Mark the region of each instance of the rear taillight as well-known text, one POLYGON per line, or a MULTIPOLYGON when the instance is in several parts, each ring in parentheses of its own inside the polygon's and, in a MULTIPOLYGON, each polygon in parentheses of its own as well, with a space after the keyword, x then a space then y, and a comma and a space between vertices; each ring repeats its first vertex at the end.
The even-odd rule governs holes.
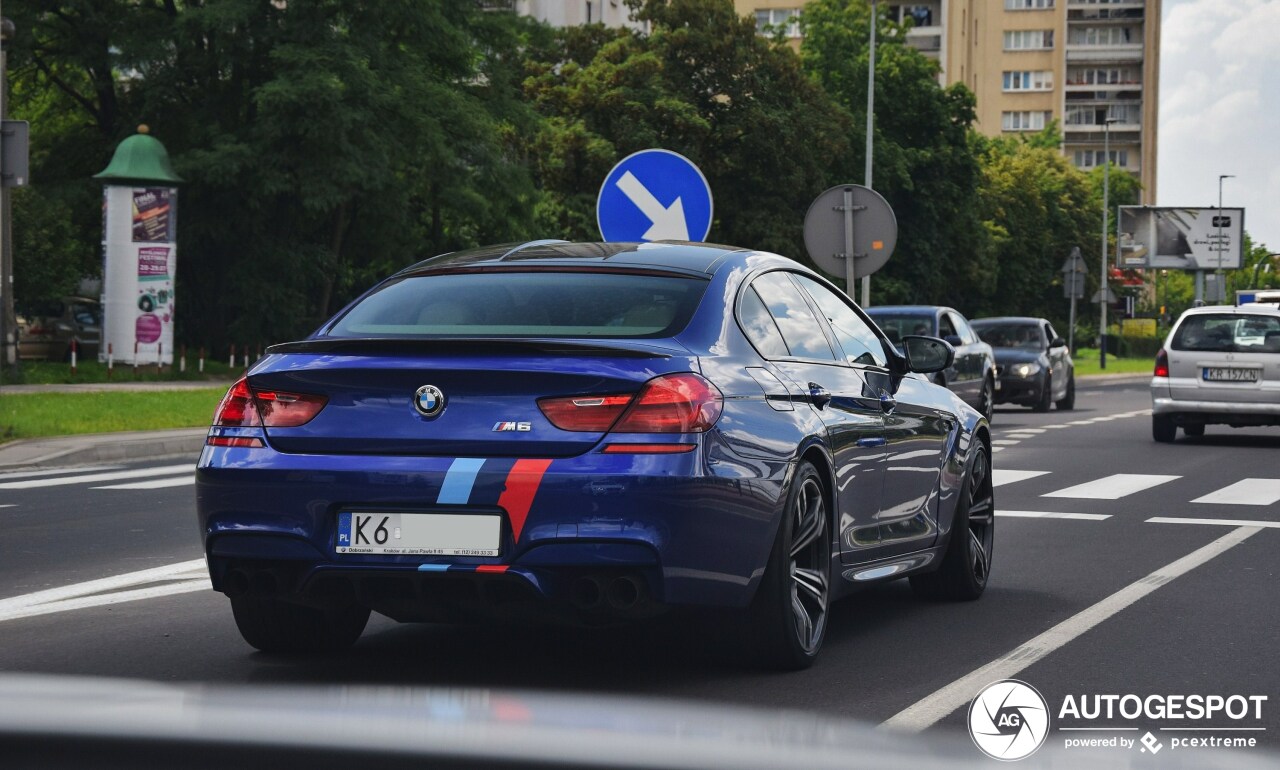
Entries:
POLYGON ((633 397, 629 395, 606 395, 602 396, 584 396, 548 398, 540 399, 538 405, 541 411, 554 426, 562 430, 578 432, 602 432, 608 430, 631 402, 633 397))
POLYGON ((289 393, 277 391, 253 391, 264 425, 269 428, 274 427, 298 427, 310 421, 327 404, 327 397, 308 394, 289 393))
POLYGON ((1154 377, 1169 377, 1169 372, 1168 355, 1166 349, 1161 349, 1157 354, 1155 362, 1154 377))
POLYGON ((716 387, 699 375, 688 373, 657 377, 646 384, 611 433, 685 433, 704 432, 713 426, 722 412, 723 396, 716 387))
POLYGON ((262 427, 262 421, 258 411, 254 406, 252 394, 245 379, 242 378, 231 387, 219 405, 213 417, 213 425, 229 427, 262 427))
POLYGON ((563 430, 586 432, 635 433, 693 433, 706 431, 717 421, 722 411, 723 396, 715 386, 697 374, 685 373, 657 377, 647 382, 637 395, 609 395, 545 398, 538 401, 539 408, 552 424, 563 430))
POLYGON ((232 386, 216 410, 213 420, 214 426, 231 427, 297 427, 310 421, 327 403, 327 397, 308 394, 290 393, 272 390, 252 391, 244 378, 232 386))

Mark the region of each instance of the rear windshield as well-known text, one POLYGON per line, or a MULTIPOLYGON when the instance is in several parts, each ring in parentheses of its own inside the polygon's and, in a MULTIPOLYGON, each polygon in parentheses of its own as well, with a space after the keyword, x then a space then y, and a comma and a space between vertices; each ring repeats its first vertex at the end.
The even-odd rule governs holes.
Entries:
POLYGON ((688 323, 708 283, 701 279, 654 275, 590 272, 496 272, 410 276, 389 284, 369 296, 344 315, 327 334, 332 337, 402 337, 437 336, 609 338, 657 338, 674 336, 688 323))
POLYGON ((1172 348, 1176 350, 1199 351, 1280 353, 1280 316, 1217 314, 1197 314, 1185 318, 1179 326, 1172 342, 1172 348))
POLYGON ((936 333, 933 327, 934 319, 933 315, 877 313, 873 311, 868 311, 875 323, 883 330, 890 341, 896 344, 900 342, 903 336, 910 335, 922 335, 931 336, 936 333))
POLYGON ((1032 324, 974 324, 973 328, 982 341, 994 347, 1039 350, 1045 348, 1038 325, 1032 324))

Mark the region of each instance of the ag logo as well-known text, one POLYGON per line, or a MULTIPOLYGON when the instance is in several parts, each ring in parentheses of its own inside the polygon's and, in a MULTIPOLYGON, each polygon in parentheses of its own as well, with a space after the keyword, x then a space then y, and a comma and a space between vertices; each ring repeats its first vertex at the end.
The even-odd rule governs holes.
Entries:
POLYGON ((1046 740, 1049 730, 1049 714, 1046 701, 1032 686, 1017 680, 1003 680, 986 686, 971 703, 968 718, 969 731, 976 746, 985 754, 997 760, 1012 761, 1024 758, 1035 752, 1046 740))

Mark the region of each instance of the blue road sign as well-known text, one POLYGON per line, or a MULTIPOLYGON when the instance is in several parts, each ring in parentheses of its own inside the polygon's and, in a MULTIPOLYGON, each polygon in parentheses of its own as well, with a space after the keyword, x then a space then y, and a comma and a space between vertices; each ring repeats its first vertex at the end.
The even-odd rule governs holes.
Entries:
POLYGON ((676 153, 658 148, 635 152, 618 163, 607 176, 600 190, 597 205, 597 221, 603 239, 608 242, 625 242, 666 240, 704 241, 709 231, 713 213, 712 195, 706 179, 692 162, 676 153))

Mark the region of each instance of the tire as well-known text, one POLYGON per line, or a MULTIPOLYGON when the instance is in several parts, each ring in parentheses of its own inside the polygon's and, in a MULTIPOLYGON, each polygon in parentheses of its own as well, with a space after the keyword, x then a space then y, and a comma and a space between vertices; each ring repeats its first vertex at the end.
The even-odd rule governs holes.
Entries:
POLYGON ((994 380, 988 376, 984 381, 983 387, 980 396, 979 406, 978 410, 989 423, 992 420, 994 412, 994 380))
POLYGON ((334 652, 349 648, 361 635, 368 621, 370 609, 357 605, 333 608, 319 608, 290 603, 276 599, 253 596, 241 596, 230 599, 237 627, 246 642, 261 651, 269 653, 303 653, 334 652))
POLYGON ((1046 376, 1044 386, 1041 390, 1041 394, 1038 400, 1032 407, 1034 412, 1042 413, 1049 411, 1053 403, 1052 398, 1052 382, 1051 377, 1046 376))
POLYGON ((1074 374, 1072 373, 1069 378, 1067 389, 1063 398, 1056 402, 1057 409, 1061 411, 1069 411, 1074 408, 1075 396, 1075 391, 1074 374))
POLYGON ((984 593, 989 577, 994 547, 995 509, 989 452, 984 445, 979 445, 979 450, 970 463, 962 488, 946 550, 939 568, 934 572, 910 577, 910 585, 915 595, 929 600, 962 601, 976 600, 984 593))
POLYGON ((1152 415, 1152 432, 1153 438, 1156 442, 1165 443, 1171 443, 1175 440, 1177 427, 1170 415, 1152 415))
POLYGON ((776 670, 802 670, 812 665, 824 642, 830 598, 830 565, 832 542, 826 492, 814 465, 802 460, 789 489, 783 517, 760 587, 749 610, 749 636, 757 642, 756 656, 762 665, 776 670))
POLYGON ((1182 426, 1184 434, 1189 437, 1202 437, 1205 432, 1205 425, 1201 423, 1189 423, 1182 426))

